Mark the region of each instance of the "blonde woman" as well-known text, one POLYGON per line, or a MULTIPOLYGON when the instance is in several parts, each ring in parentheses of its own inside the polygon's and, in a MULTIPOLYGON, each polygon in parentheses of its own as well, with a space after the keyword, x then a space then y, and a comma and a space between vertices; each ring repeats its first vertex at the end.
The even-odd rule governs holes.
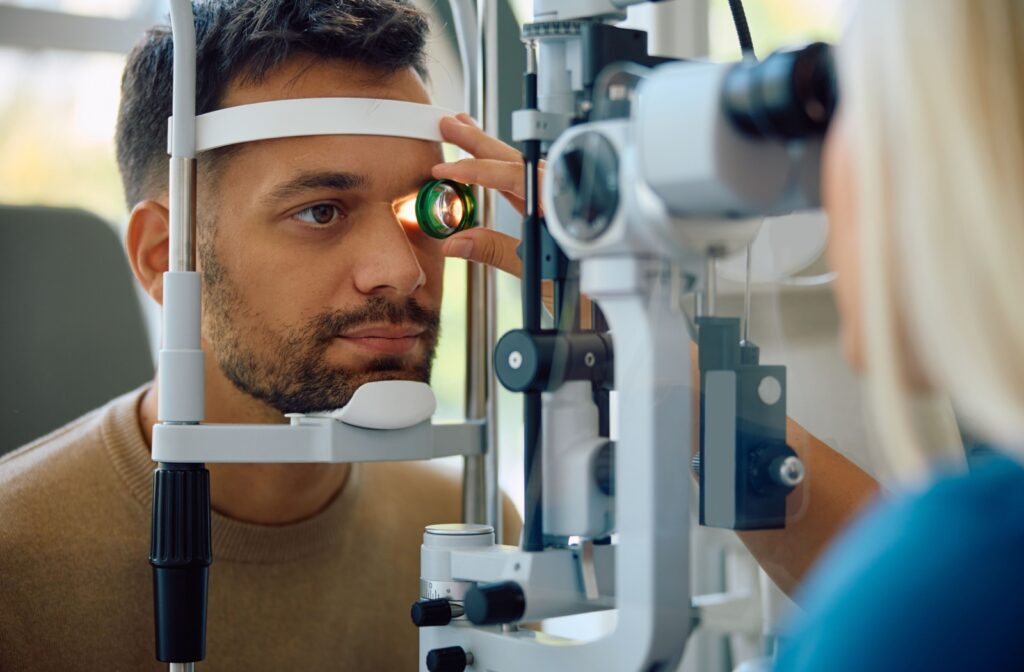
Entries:
POLYGON ((1017 0, 862 0, 855 8, 840 50, 842 109, 829 134, 823 178, 831 231, 829 248, 847 358, 866 378, 870 404, 882 442, 880 456, 906 492, 869 513, 831 550, 803 591, 805 614, 779 660, 778 670, 998 670, 1024 667, 1024 586, 1019 578, 1024 565, 1024 343, 1024 2, 1017 0), (994 455, 968 475, 958 472, 957 436, 927 442, 911 418, 912 399, 926 395, 948 397, 966 430, 991 445, 994 455))

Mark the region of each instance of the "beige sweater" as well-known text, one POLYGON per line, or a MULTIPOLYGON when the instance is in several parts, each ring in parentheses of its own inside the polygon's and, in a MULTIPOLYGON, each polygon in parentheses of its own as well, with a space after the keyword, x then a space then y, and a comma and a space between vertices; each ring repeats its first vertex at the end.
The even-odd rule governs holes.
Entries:
MULTIPOLYGON (((272 527, 245 523, 213 513, 213 563, 210 574, 206 660, 197 670, 416 670, 419 658, 417 629, 409 621, 409 607, 418 595, 419 549, 424 525, 460 520, 460 477, 424 463, 356 464, 342 493, 320 515, 296 524, 272 527)), ((0 460, 0 670, 166 670, 155 661, 151 569, 148 564, 152 463, 138 423, 137 408, 143 390, 134 391, 0 460)), ((507 504, 505 515, 510 533, 518 533, 518 517, 507 504)))

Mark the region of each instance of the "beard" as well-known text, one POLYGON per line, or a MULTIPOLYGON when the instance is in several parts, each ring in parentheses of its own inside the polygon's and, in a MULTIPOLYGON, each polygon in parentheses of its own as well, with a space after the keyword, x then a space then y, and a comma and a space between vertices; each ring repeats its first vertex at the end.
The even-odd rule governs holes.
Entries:
POLYGON ((264 402, 283 414, 327 411, 345 406, 359 387, 365 383, 382 380, 407 380, 425 383, 429 381, 439 333, 439 313, 423 307, 411 297, 397 304, 377 296, 369 298, 363 306, 349 310, 325 311, 314 316, 301 326, 282 332, 270 328, 244 299, 210 249, 201 247, 203 270, 203 310, 209 342, 220 369, 238 390, 264 402), (327 364, 327 350, 343 331, 370 324, 411 324, 423 329, 420 339, 425 346, 421 355, 378 356, 355 369, 327 364))

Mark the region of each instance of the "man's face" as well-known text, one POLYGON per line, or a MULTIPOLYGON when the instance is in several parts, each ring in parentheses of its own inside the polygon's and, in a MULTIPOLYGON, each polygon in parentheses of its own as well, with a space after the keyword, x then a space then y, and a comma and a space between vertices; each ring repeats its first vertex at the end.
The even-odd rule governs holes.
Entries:
MULTIPOLYGON (((362 383, 387 379, 428 380, 437 337, 443 270, 440 242, 426 236, 398 210, 430 179, 430 168, 442 160, 439 144, 424 141, 379 136, 317 136, 246 143, 219 165, 213 193, 199 194, 200 265, 204 286, 204 331, 208 350, 235 387, 286 414, 343 407, 362 383)), ((367 97, 429 103, 423 84, 411 68, 388 76, 354 63, 295 57, 258 85, 230 85, 223 102, 225 107, 277 99, 316 97, 367 97)))

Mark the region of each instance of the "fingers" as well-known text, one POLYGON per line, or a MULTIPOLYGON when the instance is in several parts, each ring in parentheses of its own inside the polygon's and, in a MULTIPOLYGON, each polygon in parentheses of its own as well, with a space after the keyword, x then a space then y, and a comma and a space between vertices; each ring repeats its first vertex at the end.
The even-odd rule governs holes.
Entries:
MULTIPOLYGON (((476 157, 448 164, 438 164, 432 171, 435 179, 449 179, 467 184, 475 184, 501 192, 516 210, 523 214, 525 207, 525 175, 522 155, 515 149, 497 139, 485 134, 468 114, 461 113, 453 117, 444 117, 441 122, 441 131, 445 140, 456 145, 476 157)), ((541 178, 545 169, 545 162, 541 161, 540 168, 541 178)))
POLYGON ((489 229, 472 229, 450 236, 442 246, 442 252, 445 256, 465 259, 489 265, 517 277, 521 277, 522 265, 515 251, 520 241, 512 237, 489 229))
POLYGON ((522 163, 522 155, 514 148, 484 133, 472 120, 468 115, 461 114, 456 117, 446 117, 442 119, 440 128, 444 140, 456 145, 477 158, 522 163))
POLYGON ((449 179, 468 184, 473 184, 500 191, 515 196, 522 200, 524 196, 524 183, 525 177, 522 164, 492 159, 465 159, 460 161, 435 165, 431 171, 435 179, 449 179))

